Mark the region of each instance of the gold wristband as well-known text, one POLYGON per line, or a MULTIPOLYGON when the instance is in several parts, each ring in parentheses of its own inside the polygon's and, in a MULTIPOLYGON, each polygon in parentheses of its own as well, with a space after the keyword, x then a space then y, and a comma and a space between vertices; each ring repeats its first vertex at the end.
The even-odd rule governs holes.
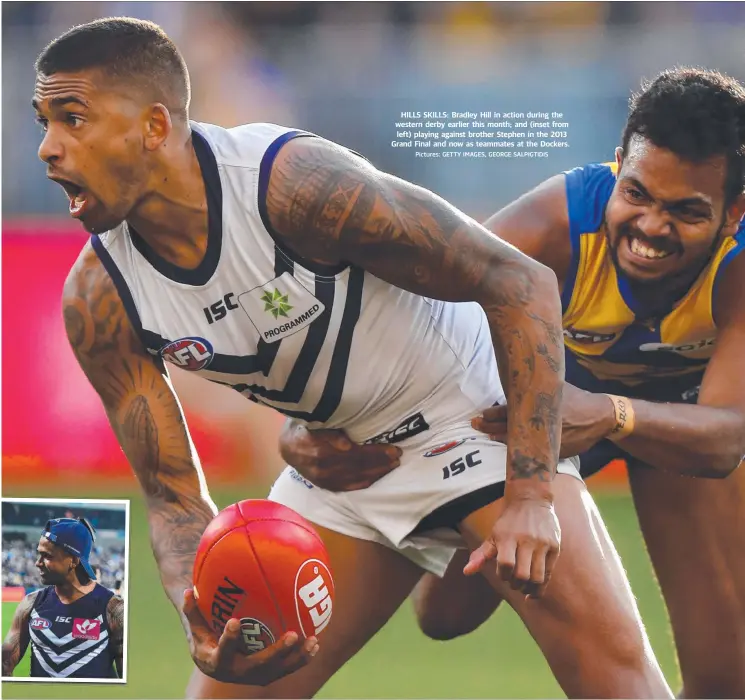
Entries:
POLYGON ((633 432, 635 424, 635 415, 633 405, 630 398, 608 394, 605 394, 613 402, 615 415, 615 426, 607 437, 613 441, 621 440, 629 435, 633 432))

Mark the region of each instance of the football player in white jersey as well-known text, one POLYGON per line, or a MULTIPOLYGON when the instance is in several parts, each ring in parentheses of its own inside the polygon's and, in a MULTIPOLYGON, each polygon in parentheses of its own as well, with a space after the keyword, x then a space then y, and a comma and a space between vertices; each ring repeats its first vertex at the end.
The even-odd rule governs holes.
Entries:
MULTIPOLYGON (((197 697, 311 697, 393 614, 426 571, 441 572, 460 544, 473 551, 466 571, 483 574, 523 618, 567 695, 599 697, 668 697, 672 696, 651 649, 620 561, 573 462, 559 459, 560 404, 564 372, 560 306, 555 275, 495 236, 433 193, 382 172, 351 152, 319 137, 288 139, 267 159, 241 161, 247 136, 262 130, 230 131, 188 122, 189 76, 177 48, 155 24, 117 17, 74 28, 48 45, 37 60, 34 106, 44 133, 38 154, 70 197, 70 213, 93 235, 69 275, 62 297, 67 334, 81 367, 100 396, 114 430, 144 490, 155 557, 165 589, 181 616, 197 671, 188 692, 197 697), (334 276, 334 284, 348 295, 353 284, 359 284, 357 324, 381 332, 353 345, 350 353, 374 358, 383 346, 408 332, 409 318, 431 307, 431 325, 442 338, 453 330, 438 323, 481 318, 491 335, 508 401, 509 427, 505 448, 457 424, 440 426, 428 439, 426 410, 401 405, 401 424, 370 438, 384 441, 403 435, 401 465, 348 503, 282 473, 270 496, 290 505, 314 522, 327 547, 335 577, 336 609, 320 648, 314 638, 302 642, 291 632, 269 649, 247 658, 237 650, 238 625, 227 624, 219 642, 195 609, 190 577, 197 540, 216 512, 163 360, 174 341, 157 334, 170 324, 178 326, 180 310, 163 315, 163 306, 182 299, 185 318, 208 297, 205 281, 169 288, 170 298, 145 298, 133 285, 162 282, 153 269, 195 278, 205 265, 221 266, 220 250, 210 243, 230 227, 218 217, 254 205, 236 185, 241 167, 266 183, 258 189, 261 218, 244 232, 260 241, 270 234, 295 268, 347 267, 350 279, 334 276), (206 170, 211 166, 223 193, 216 206, 206 170), (373 302, 385 296, 402 303, 378 310, 373 302), (428 527, 402 526, 415 514, 428 527), (106 258, 120 244, 117 260, 106 258)), ((410 352, 421 358, 414 373, 368 406, 371 415, 415 389, 434 393, 451 379, 438 361, 430 365, 412 336, 410 352)), ((282 351, 252 386, 233 387, 265 403, 275 390, 269 386, 274 373, 289 374, 296 362, 282 351)), ((205 336, 194 349, 195 370, 219 353, 220 332, 202 320, 205 336)), ((495 384, 474 403, 465 423, 501 395, 491 349, 482 384, 495 384)), ((365 401, 359 378, 341 375, 339 416, 365 401), (360 389, 351 396, 345 381, 360 389)), ((234 341, 248 343, 248 324, 236 309, 230 320, 234 341)), ((380 370, 365 374, 369 395, 391 379, 380 370)), ((467 379, 468 359, 455 352, 458 378, 467 379)), ((346 323, 343 317, 324 318, 333 333, 346 323)), ((482 360, 483 344, 473 338, 473 358, 482 360)), ((322 347, 335 356, 340 343, 333 340, 322 347)))

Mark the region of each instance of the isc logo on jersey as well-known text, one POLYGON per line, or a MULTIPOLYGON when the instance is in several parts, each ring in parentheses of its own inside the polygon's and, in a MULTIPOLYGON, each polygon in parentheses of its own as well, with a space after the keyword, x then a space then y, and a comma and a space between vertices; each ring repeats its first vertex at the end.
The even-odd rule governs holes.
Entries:
POLYGON ((273 280, 238 296, 239 303, 259 333, 263 342, 270 343, 278 341, 301 330, 318 318, 326 307, 292 275, 286 272, 273 280))
POLYGON ((298 618, 301 628, 302 634, 306 637, 319 634, 329 623, 332 613, 332 598, 330 593, 334 590, 333 580, 327 567, 320 561, 316 559, 309 559, 302 564, 296 576, 295 583, 295 599, 298 618))
POLYGON ((166 361, 186 370, 193 371, 201 370, 208 366, 214 355, 212 345, 205 339, 197 337, 186 337, 174 341, 166 345, 159 351, 162 358, 166 361))

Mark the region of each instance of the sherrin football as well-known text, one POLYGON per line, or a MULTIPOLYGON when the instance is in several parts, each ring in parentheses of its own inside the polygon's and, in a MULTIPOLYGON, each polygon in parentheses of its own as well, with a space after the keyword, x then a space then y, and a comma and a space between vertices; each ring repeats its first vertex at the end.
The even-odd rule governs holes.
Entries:
POLYGON ((294 631, 302 638, 319 635, 327 626, 332 616, 334 593, 334 585, 327 551, 320 537, 309 522, 290 508, 268 500, 257 499, 238 502, 221 511, 210 523, 201 537, 194 564, 193 585, 197 606, 218 637, 231 617, 239 619, 245 652, 249 654, 262 650, 277 640, 287 631, 294 631))

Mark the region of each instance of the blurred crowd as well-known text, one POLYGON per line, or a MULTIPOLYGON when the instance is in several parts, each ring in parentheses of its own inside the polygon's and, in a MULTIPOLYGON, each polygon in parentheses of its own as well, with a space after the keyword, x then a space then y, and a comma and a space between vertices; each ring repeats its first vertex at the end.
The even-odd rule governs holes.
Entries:
MULTIPOLYGON (((42 586, 38 570, 35 565, 37 541, 31 542, 22 535, 15 535, 11 532, 3 535, 2 542, 2 587, 23 587, 27 593, 42 586)), ((120 594, 125 581, 125 553, 123 543, 121 547, 95 544, 91 554, 90 562, 97 575, 97 583, 120 594)))
POLYGON ((99 508, 87 506, 73 506, 65 508, 53 503, 18 502, 8 501, 3 503, 2 512, 2 524, 4 532, 14 525, 39 528, 39 534, 48 520, 61 517, 69 518, 84 517, 91 523, 96 530, 101 529, 117 531, 124 537, 126 524, 124 507, 112 508, 99 508))
POLYGON ((125 569, 126 515, 123 507, 114 505, 80 504, 70 504, 66 507, 55 503, 4 501, 2 505, 2 586, 21 586, 28 592, 42 586, 36 566, 38 540, 48 519, 63 517, 68 518, 85 517, 97 531, 90 559, 100 584, 117 592, 123 588, 126 574, 125 569))
POLYGON ((131 15, 159 22, 181 47, 191 71, 193 92, 192 118, 228 126, 254 121, 269 121, 314 131, 363 153, 378 166, 431 188, 474 216, 486 216, 546 177, 582 162, 611 159, 625 116, 628 97, 642 79, 674 64, 708 65, 743 78, 741 42, 745 21, 745 3, 707 2, 341 2, 3 2, 3 56, 5 60, 3 100, 3 215, 65 214, 64 195, 45 180, 43 167, 36 158, 39 136, 29 104, 33 83, 33 59, 48 41, 71 26, 102 16, 131 15), (570 123, 570 147, 543 160, 504 163, 467 161, 434 164, 390 148, 394 120, 401 111, 438 110, 562 111, 570 123))

